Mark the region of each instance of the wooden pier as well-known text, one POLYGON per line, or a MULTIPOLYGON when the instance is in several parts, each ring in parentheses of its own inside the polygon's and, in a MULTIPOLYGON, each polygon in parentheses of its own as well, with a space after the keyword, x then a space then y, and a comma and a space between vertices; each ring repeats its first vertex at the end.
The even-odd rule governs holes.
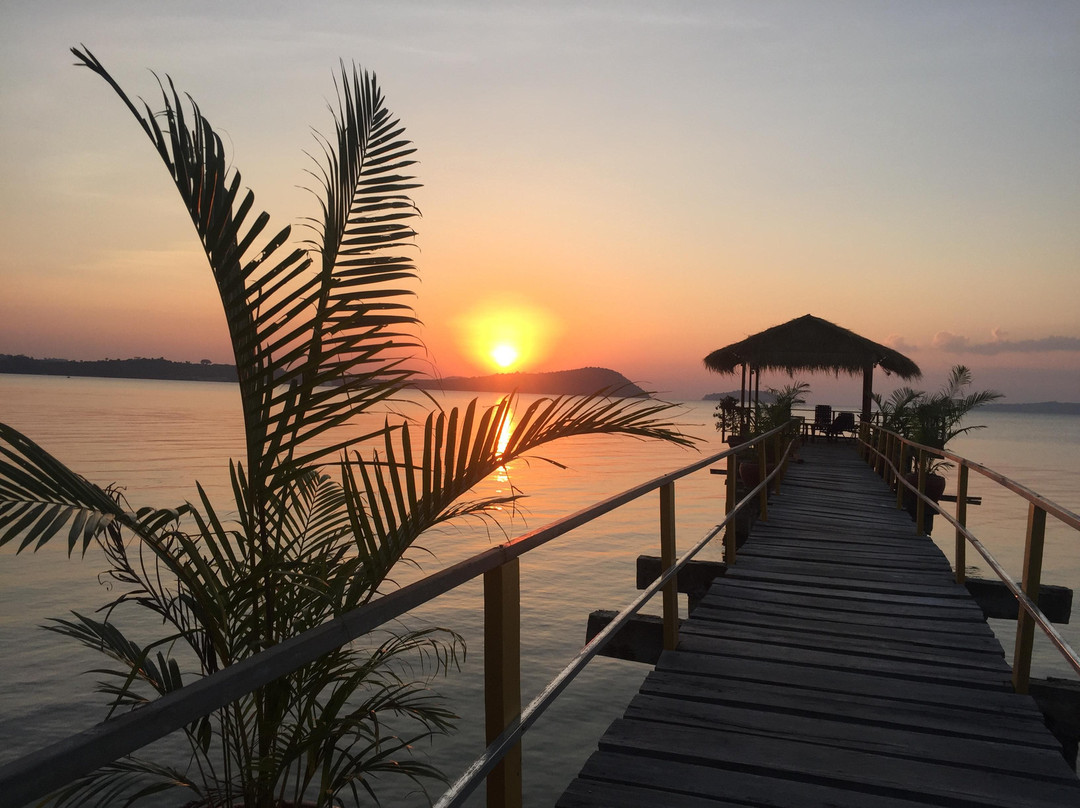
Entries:
POLYGON ((929 538, 917 536, 909 517, 895 507, 895 497, 851 448, 833 445, 804 446, 802 463, 790 467, 781 493, 770 499, 768 523, 758 521, 737 560, 683 625, 677 650, 664 652, 623 716, 611 725, 593 754, 557 804, 559 808, 611 807, 846 806, 853 808, 901 808, 907 806, 1080 806, 1080 784, 1030 696, 1015 694, 1003 649, 964 587, 954 583, 949 563, 929 538))

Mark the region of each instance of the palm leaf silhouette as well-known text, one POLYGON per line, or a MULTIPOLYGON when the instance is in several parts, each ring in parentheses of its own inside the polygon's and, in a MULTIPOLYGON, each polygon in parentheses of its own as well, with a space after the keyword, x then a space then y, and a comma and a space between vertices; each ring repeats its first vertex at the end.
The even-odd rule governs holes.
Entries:
MULTIPOLYGON (((111 710, 128 709, 317 626, 371 599, 423 532, 445 521, 487 514, 514 501, 521 492, 485 496, 474 492, 498 468, 565 436, 611 433, 690 444, 667 418, 670 406, 650 399, 619 399, 602 390, 593 396, 540 399, 523 406, 512 396, 494 405, 433 412, 419 426, 403 419, 357 429, 355 417, 400 395, 414 379, 414 356, 422 349, 410 300, 416 269, 409 255, 418 211, 409 197, 413 149, 372 75, 340 65, 333 137, 318 139, 322 153, 314 171, 321 216, 306 222, 311 237, 299 247, 290 247, 291 228, 274 229, 226 158, 222 141, 191 98, 179 95, 169 78, 159 79, 161 111, 131 100, 89 50, 75 48, 77 63, 104 78, 132 113, 166 166, 200 237, 220 294, 238 373, 246 442, 244 460, 229 463, 235 515, 217 511, 200 485, 196 502, 178 508, 130 510, 115 488, 100 488, 79 476, 26 436, 0 423, 0 545, 14 543, 21 551, 66 534, 69 553, 97 542, 116 588, 100 619, 77 614, 54 622, 51 630, 102 652, 111 662, 98 673, 111 710), (147 610, 165 627, 155 639, 133 641, 112 618, 130 605, 147 610)), ((192 756, 186 772, 131 756, 70 783, 54 795, 58 805, 132 803, 169 788, 185 788, 191 805, 265 805, 317 796, 318 805, 339 804, 341 795, 373 794, 370 775, 390 771, 415 779, 439 775, 429 765, 402 757, 412 741, 448 729, 452 717, 423 683, 403 675, 405 662, 431 659, 435 672, 455 664, 461 638, 442 629, 403 630, 381 643, 345 645, 184 728, 192 756), (416 735, 389 732, 383 716, 410 720, 416 735)))
POLYGON ((241 173, 229 169, 222 141, 190 97, 185 105, 170 80, 160 81, 163 111, 155 114, 145 103, 140 110, 88 49, 72 49, 77 59, 108 82, 139 122, 168 169, 202 242, 222 300, 238 373, 247 440, 247 470, 257 506, 264 490, 281 486, 296 469, 324 459, 367 437, 359 434, 334 443, 320 438, 368 407, 396 394, 414 373, 402 364, 418 344, 410 329, 416 320, 405 300, 411 293, 395 286, 416 276, 411 260, 400 254, 414 233, 407 222, 418 214, 406 193, 417 185, 405 174, 412 149, 396 119, 389 114, 373 76, 341 67, 336 149, 324 141, 325 163, 320 179, 325 196, 322 221, 313 223, 316 238, 310 242, 316 261, 303 249, 289 249, 290 226, 265 237, 269 216, 264 211, 253 217, 254 192, 240 192, 241 173))

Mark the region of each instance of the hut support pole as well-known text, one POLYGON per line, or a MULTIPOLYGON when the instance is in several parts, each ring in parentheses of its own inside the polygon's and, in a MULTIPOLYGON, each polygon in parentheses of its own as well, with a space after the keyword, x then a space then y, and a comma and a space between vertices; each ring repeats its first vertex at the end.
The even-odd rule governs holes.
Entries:
POLYGON ((747 410, 746 409, 748 401, 747 392, 747 366, 745 362, 741 366, 740 406, 740 434, 745 434, 749 431, 747 410))
MULTIPOLYGON (((861 422, 864 424, 869 424, 871 417, 871 410, 873 379, 873 363, 868 363, 864 365, 862 390, 862 399, 861 422)), ((860 436, 865 440, 867 435, 866 426, 860 426, 860 436)), ((861 444, 859 448, 861 453, 866 451, 861 444)))

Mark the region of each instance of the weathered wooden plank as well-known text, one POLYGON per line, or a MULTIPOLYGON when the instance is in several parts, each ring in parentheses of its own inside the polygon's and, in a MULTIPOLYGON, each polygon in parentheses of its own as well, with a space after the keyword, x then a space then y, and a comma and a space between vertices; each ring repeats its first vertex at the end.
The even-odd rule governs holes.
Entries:
POLYGON ((787 648, 817 648, 836 653, 844 653, 886 659, 906 660, 950 665, 958 667, 991 670, 1011 675, 1011 667, 1007 664, 999 645, 996 652, 986 653, 973 652, 971 648, 941 645, 933 647, 920 646, 905 640, 891 640, 882 636, 882 632, 864 634, 855 636, 813 631, 804 626, 792 627, 781 627, 752 624, 740 624, 720 620, 708 622, 698 620, 686 627, 686 633, 706 637, 766 643, 787 648))
POLYGON ((807 587, 814 589, 830 589, 859 595, 872 594, 888 597, 899 596, 908 598, 905 602, 935 603, 943 599, 955 599, 957 608, 977 608, 971 601, 964 587, 954 583, 928 582, 921 586, 916 582, 896 583, 862 580, 851 577, 839 578, 817 577, 811 574, 801 574, 796 571, 773 571, 770 565, 746 565, 729 570, 724 580, 753 581, 807 587))
POLYGON ((645 680, 640 690, 642 694, 668 696, 705 704, 713 703, 752 706, 777 713, 865 722, 876 725, 914 728, 956 738, 980 738, 1037 747, 1057 751, 1060 745, 1047 732, 1042 718, 1028 705, 1025 709, 1004 714, 985 705, 907 702, 895 698, 892 691, 877 696, 828 692, 772 682, 762 683, 716 677, 706 679, 670 671, 653 671, 645 680))
POLYGON ((746 584, 777 591, 783 587, 785 592, 815 596, 826 595, 840 599, 887 604, 894 603, 900 606, 926 606, 936 609, 965 612, 975 620, 983 620, 981 611, 966 594, 962 588, 943 591, 938 588, 925 594, 917 594, 918 589, 871 584, 860 585, 854 582, 848 587, 825 580, 818 580, 808 576, 773 575, 763 570, 744 567, 737 570, 730 570, 717 586, 746 584))
POLYGON ((713 603, 713 596, 744 597, 748 600, 793 604, 805 604, 818 607, 866 611, 870 614, 891 614, 935 620, 986 623, 982 610, 969 600, 965 601, 955 598, 925 597, 894 594, 890 597, 873 592, 860 592, 831 588, 800 587, 792 584, 783 585, 763 580, 743 579, 725 576, 702 600, 703 605, 713 603))
POLYGON ((812 544, 802 541, 790 541, 774 540, 767 543, 759 542, 748 544, 740 552, 740 562, 748 559, 773 558, 791 561, 814 561, 826 557, 830 563, 851 565, 856 567, 909 570, 951 571, 948 561, 930 554, 916 554, 897 549, 871 549, 858 544, 846 545, 834 542, 827 545, 823 542, 812 544))
POLYGON ((802 742, 899 758, 1014 774, 1018 776, 1076 782, 1075 776, 1041 748, 1028 748, 986 739, 969 739, 964 743, 957 743, 956 739, 907 728, 816 716, 784 715, 740 705, 708 704, 658 696, 638 695, 629 704, 625 713, 627 719, 705 729, 722 727, 724 731, 757 737, 802 742))
POLYGON ((964 806, 1080 806, 1080 783, 1064 762, 1059 745, 1047 731, 1033 699, 1013 692, 1002 648, 964 587, 954 584, 948 560, 929 538, 917 536, 907 515, 896 510, 894 495, 851 451, 846 458, 829 446, 826 452, 806 451, 807 463, 792 467, 782 493, 770 500, 770 521, 757 522, 736 564, 717 580, 682 628, 679 649, 664 652, 622 718, 612 725, 559 806, 660 806, 747 805, 906 808, 915 805, 964 806))
POLYGON ((763 685, 776 684, 834 693, 894 698, 904 702, 975 707, 981 706, 1004 713, 1035 714, 1034 701, 1025 696, 1019 696, 1006 686, 996 690, 970 687, 960 681, 946 683, 917 680, 899 681, 894 677, 870 675, 849 669, 819 668, 785 663, 782 659, 765 660, 678 651, 664 653, 656 665, 658 671, 742 680, 763 685))
POLYGON ((656 808, 662 806, 672 808, 745 808, 746 802, 733 802, 708 796, 696 796, 667 789, 628 783, 624 781, 601 780, 581 777, 574 780, 557 802, 557 808, 656 808))
MULTIPOLYGON (((968 578, 964 582, 965 587, 988 618, 1016 620, 1019 612, 1019 607, 1016 597, 1006 586, 1005 581, 968 578)), ((1045 584, 1039 586, 1038 605, 1048 619, 1056 623, 1067 624, 1070 620, 1073 595, 1072 589, 1067 587, 1045 584)))
POLYGON ((977 667, 958 666, 945 661, 941 664, 919 661, 848 654, 829 650, 793 647, 778 647, 753 641, 709 637, 698 632, 688 623, 684 628, 679 650, 705 655, 715 655, 725 658, 738 657, 801 667, 851 671, 894 680, 934 683, 950 683, 961 680, 969 688, 1011 688, 1011 677, 1007 668, 988 670, 977 667))
POLYGON ((694 616, 700 621, 718 621, 750 626, 779 624, 791 628, 837 634, 843 636, 872 636, 908 641, 920 646, 950 648, 962 648, 1001 655, 1001 646, 986 623, 926 620, 907 617, 900 624, 895 614, 864 614, 856 610, 834 610, 760 601, 750 603, 742 602, 735 598, 715 598, 698 606, 694 616))
POLYGON ((908 799, 932 799, 938 802, 952 800, 971 805, 1038 808, 1058 808, 1080 801, 1080 783, 1017 775, 1000 771, 962 767, 779 738, 766 739, 740 733, 722 732, 618 718, 599 742, 599 750, 666 758, 829 785, 838 788, 880 792, 908 799))
POLYGON ((822 586, 846 589, 850 587, 866 588, 874 585, 877 591, 901 591, 935 593, 948 597, 962 598, 967 593, 963 587, 955 583, 950 569, 920 570, 904 570, 836 563, 830 558, 788 560, 770 559, 768 564, 756 563, 751 565, 744 556, 742 571, 759 572, 767 565, 767 574, 773 578, 781 575, 812 579, 822 586))
POLYGON ((580 779, 596 785, 592 792, 599 795, 598 802, 582 802, 577 791, 578 802, 564 804, 560 799, 556 808, 614 807, 620 804, 610 802, 603 795, 603 786, 626 786, 646 789, 656 798, 649 808, 679 807, 678 799, 686 797, 717 799, 720 806, 727 804, 772 806, 854 808, 925 808, 926 802, 862 791, 841 791, 826 785, 802 781, 781 779, 771 775, 722 769, 712 766, 668 759, 660 759, 609 751, 602 754, 594 754, 584 765, 580 779))

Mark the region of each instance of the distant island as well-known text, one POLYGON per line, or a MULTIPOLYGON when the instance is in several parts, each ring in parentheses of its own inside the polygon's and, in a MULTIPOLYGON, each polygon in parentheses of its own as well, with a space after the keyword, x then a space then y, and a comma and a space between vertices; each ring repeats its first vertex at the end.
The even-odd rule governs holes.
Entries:
POLYGON ((988 411, 1009 412, 1036 414, 1053 414, 1080 415, 1080 403, 1074 402, 1063 402, 1051 401, 1049 402, 1025 403, 1009 403, 987 404, 982 408, 988 411))
MULTIPOLYGON (((1049 414, 1080 415, 1080 402, 1064 402, 1050 401, 1048 402, 1022 403, 998 403, 983 405, 982 409, 989 411, 1022 413, 1027 414, 1049 414)), ((736 390, 725 393, 713 393, 707 394, 703 397, 703 401, 721 401, 729 397, 739 401, 740 391, 736 390)), ((776 398, 771 394, 761 391, 761 403, 770 403, 776 398)))
POLYGON ((0 354, 0 373, 16 374, 166 380, 230 382, 236 383, 238 378, 235 366, 230 364, 217 364, 205 359, 198 363, 169 361, 163 358, 139 358, 80 361, 61 359, 37 359, 21 355, 10 355, 0 354))
POLYGON ((464 391, 506 393, 515 392, 531 394, 586 395, 604 390, 616 397, 647 397, 648 393, 618 372, 606 368, 589 367, 571 370, 537 373, 506 373, 472 377, 451 377, 421 382, 416 386, 426 389, 448 391, 464 391))
MULTIPOLYGON (((729 398, 734 399, 737 403, 740 399, 740 390, 726 392, 710 393, 703 396, 703 401, 722 401, 729 398)), ((776 396, 768 391, 762 390, 759 394, 758 400, 764 404, 769 404, 775 402, 776 396)), ((754 398, 752 391, 747 391, 746 395, 752 402, 754 398)))
MULTIPOLYGON (((21 355, 0 354, 0 373, 34 375, 192 381, 237 382, 238 378, 235 366, 230 364, 217 364, 204 360, 198 363, 173 361, 162 358, 142 358, 81 361, 61 359, 38 359, 21 355)), ((641 397, 649 395, 621 374, 610 369, 591 367, 572 370, 541 373, 510 373, 471 377, 453 377, 415 382, 417 388, 432 390, 509 393, 513 392, 558 395, 585 395, 605 390, 618 397, 641 397)))

